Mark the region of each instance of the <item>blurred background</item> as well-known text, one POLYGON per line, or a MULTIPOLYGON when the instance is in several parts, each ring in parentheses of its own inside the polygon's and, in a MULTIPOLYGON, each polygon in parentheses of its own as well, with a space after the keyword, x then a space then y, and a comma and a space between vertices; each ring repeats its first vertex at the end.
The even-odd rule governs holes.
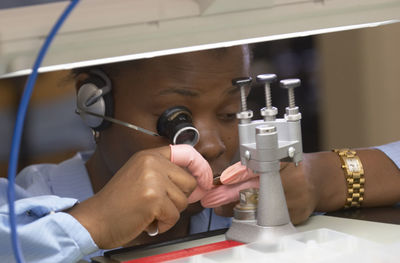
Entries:
MULTIPOLYGON (((398 107, 400 98, 400 30, 399 23, 377 27, 324 34, 313 36, 265 42, 251 45, 254 55, 252 70, 253 77, 262 73, 276 73, 279 79, 290 78, 300 78, 303 85, 295 90, 296 104, 302 113, 303 147, 305 152, 325 150, 341 147, 368 147, 382 144, 400 139, 400 120, 398 107)), ((35 163, 57 163, 74 155, 76 151, 92 149, 94 145, 91 132, 75 113, 75 90, 67 70, 40 74, 38 79, 27 116, 20 158, 20 168, 35 163)), ((26 77, 0 79, 0 176, 6 176, 8 158, 15 116, 26 77)), ((279 117, 283 117, 284 109, 288 105, 287 93, 275 84, 272 88, 272 104, 279 109, 279 117)), ((265 106, 263 89, 255 85, 249 96, 249 103, 259 118, 258 109, 265 106)))

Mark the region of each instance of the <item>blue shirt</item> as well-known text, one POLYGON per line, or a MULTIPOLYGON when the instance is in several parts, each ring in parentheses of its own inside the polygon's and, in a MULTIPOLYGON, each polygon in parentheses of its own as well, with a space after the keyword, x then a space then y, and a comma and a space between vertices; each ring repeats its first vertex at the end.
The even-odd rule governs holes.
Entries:
POLYGON ((387 144, 383 145, 374 147, 382 151, 383 152, 393 161, 396 166, 400 169, 400 141, 396 141, 398 142, 394 142, 387 144))
MULTIPOLYGON (((74 157, 59 164, 43 164, 30 166, 22 170, 16 178, 16 200, 15 204, 18 223, 18 234, 24 256, 28 262, 75 262, 82 258, 88 259, 102 254, 92 239, 88 231, 73 217, 66 213, 61 212, 71 207, 79 201, 83 201, 92 196, 93 192, 91 184, 85 165, 91 154, 92 153, 79 153, 74 157)), ((1 262, 15 262, 11 248, 7 200, 6 192, 8 181, 4 178, 0 178, 0 256, 1 262)), ((210 230, 230 227, 231 218, 217 216, 212 209, 204 209, 200 214, 191 217, 190 233, 204 232, 210 230)))

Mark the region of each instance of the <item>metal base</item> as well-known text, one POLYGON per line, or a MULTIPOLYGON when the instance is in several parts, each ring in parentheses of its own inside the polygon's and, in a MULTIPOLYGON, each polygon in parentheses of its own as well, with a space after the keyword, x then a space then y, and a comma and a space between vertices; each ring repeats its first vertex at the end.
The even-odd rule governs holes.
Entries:
POLYGON ((297 232, 296 228, 290 223, 283 225, 266 227, 257 225, 257 220, 239 220, 233 219, 232 224, 226 234, 227 240, 233 240, 245 243, 259 241, 275 243, 280 237, 297 232))

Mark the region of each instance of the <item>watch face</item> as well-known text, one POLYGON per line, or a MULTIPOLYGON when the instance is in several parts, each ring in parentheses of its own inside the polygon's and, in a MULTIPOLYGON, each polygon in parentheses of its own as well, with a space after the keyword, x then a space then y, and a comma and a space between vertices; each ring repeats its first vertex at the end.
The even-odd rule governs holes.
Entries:
POLYGON ((353 158, 346 158, 345 160, 347 167, 350 173, 351 172, 360 172, 361 168, 359 163, 357 159, 353 158))

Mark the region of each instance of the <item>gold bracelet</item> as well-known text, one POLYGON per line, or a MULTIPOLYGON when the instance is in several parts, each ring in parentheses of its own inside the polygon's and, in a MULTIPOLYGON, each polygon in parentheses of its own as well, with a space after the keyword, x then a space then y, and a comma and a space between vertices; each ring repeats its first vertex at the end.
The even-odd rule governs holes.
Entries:
POLYGON ((344 208, 360 207, 364 199, 364 183, 365 185, 364 170, 362 164, 359 158, 356 154, 356 151, 348 149, 334 149, 333 151, 339 154, 341 162, 341 166, 344 171, 346 177, 347 187, 347 191, 346 202, 344 208))

